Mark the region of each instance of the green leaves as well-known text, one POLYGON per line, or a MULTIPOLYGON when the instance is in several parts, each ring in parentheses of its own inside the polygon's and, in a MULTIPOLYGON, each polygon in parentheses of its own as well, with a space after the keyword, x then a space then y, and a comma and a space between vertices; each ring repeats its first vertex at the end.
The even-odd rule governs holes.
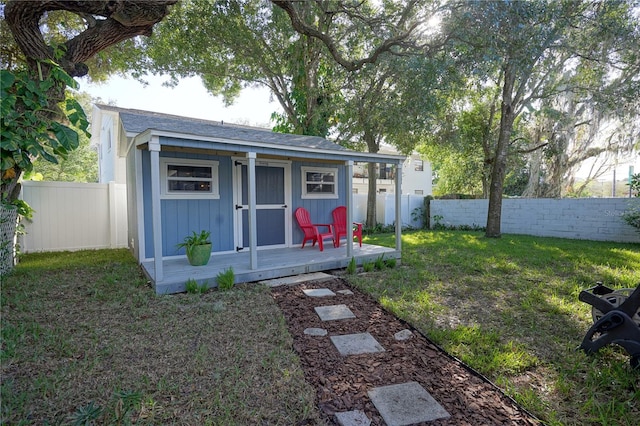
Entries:
POLYGON ((50 70, 47 77, 42 80, 34 80, 25 72, 14 72, 2 69, 0 76, 1 88, 1 132, 2 142, 0 163, 2 168, 2 185, 6 184, 19 178, 21 173, 32 171, 34 160, 41 158, 56 164, 59 158, 66 158, 67 154, 79 146, 79 136, 77 132, 59 121, 66 121, 88 135, 87 129, 89 124, 83 109, 75 99, 68 97, 59 106, 59 111, 52 110, 50 96, 61 87, 77 87, 77 83, 59 67, 52 63, 46 63, 50 70))
MULTIPOLYGON (((3 117, 7 116, 14 107, 16 99, 15 96, 9 96, 8 91, 15 82, 16 78, 10 71, 4 70, 0 70, 0 94, 1 102, 0 111, 3 117)), ((2 139, 4 140, 4 134, 2 139)))

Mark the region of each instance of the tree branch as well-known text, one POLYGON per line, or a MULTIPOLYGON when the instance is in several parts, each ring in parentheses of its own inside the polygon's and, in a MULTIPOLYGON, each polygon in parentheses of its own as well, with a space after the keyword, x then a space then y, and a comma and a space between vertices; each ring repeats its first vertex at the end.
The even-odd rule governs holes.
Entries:
MULTIPOLYGON (((369 56, 358 60, 350 60, 342 55, 339 51, 339 46, 331 36, 306 23, 300 16, 295 7, 295 3, 287 0, 271 0, 272 3, 286 12, 290 18, 293 28, 299 33, 318 39, 323 42, 336 62, 348 71, 357 71, 367 64, 375 63, 381 54, 390 51, 393 47, 405 45, 420 24, 419 20, 408 25, 406 30, 396 36, 387 38, 378 45, 369 56)), ((409 12, 417 3, 416 1, 411 1, 401 15, 400 23, 404 24, 407 19, 409 12)), ((354 16, 353 11, 349 15, 354 16)))
MULTIPOLYGON (((516 150, 515 153, 522 154, 527 154, 535 151, 544 147, 548 145, 548 143, 543 143, 529 149, 524 149, 516 150)), ((511 143, 513 143, 517 141, 518 140, 527 140, 524 138, 516 138, 518 139, 514 139, 511 143)))
POLYGON ((178 0, 100 0, 93 1, 71 0, 48 0, 32 1, 10 0, 5 5, 5 19, 19 47, 26 57, 30 67, 34 68, 37 61, 52 60, 57 61, 68 74, 75 77, 86 75, 89 69, 82 63, 103 49, 126 39, 139 35, 150 35, 154 25, 162 20, 168 13, 168 6, 175 4, 178 0), (55 58, 53 49, 47 45, 39 28, 39 21, 46 12, 62 10, 78 14, 87 22, 88 28, 77 36, 64 43, 66 49, 62 58, 55 58), (99 20, 88 20, 87 16, 98 16, 104 18, 99 20))

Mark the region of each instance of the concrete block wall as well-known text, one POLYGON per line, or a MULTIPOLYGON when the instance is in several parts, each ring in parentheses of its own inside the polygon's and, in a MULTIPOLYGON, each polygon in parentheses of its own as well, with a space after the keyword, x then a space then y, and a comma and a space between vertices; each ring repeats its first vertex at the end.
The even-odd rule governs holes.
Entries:
MULTIPOLYGON (((603 241, 640 243, 640 232, 622 219, 622 214, 633 206, 640 207, 640 198, 583 198, 581 199, 503 199, 501 222, 501 232, 505 233, 603 241)), ((453 226, 470 225, 486 226, 488 207, 488 200, 437 200, 431 200, 431 224, 435 223, 435 217, 441 216, 440 223, 453 226)))

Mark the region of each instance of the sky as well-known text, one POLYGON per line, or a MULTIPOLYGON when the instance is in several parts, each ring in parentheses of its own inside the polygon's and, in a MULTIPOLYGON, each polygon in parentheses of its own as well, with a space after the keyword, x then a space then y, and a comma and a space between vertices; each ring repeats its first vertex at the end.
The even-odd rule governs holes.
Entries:
POLYGON ((146 79, 149 83, 146 87, 138 81, 117 76, 110 78, 107 82, 100 84, 95 84, 80 80, 80 91, 87 92, 94 98, 100 98, 103 103, 111 103, 118 107, 151 111, 217 121, 271 128, 270 117, 273 112, 282 110, 278 102, 270 102, 270 93, 268 89, 259 88, 244 89, 238 99, 230 107, 225 107, 221 97, 214 97, 207 92, 199 78, 192 78, 182 79, 178 86, 174 88, 165 87, 161 84, 168 78, 152 76, 146 79))

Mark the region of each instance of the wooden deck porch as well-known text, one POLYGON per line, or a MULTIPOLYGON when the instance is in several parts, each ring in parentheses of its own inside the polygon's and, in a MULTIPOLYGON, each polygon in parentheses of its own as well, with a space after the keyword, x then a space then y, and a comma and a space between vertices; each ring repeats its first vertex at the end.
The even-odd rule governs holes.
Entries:
MULTIPOLYGON (((154 261, 147 261, 142 264, 144 272, 151 281, 157 294, 166 294, 184 292, 186 288, 186 280, 195 279, 200 285, 205 284, 212 288, 218 286, 215 279, 218 273, 224 271, 230 267, 234 270, 236 283, 251 282, 307 273, 343 268, 347 266, 351 259, 346 254, 346 247, 344 243, 336 249, 330 245, 326 246, 324 251, 320 252, 318 247, 272 249, 258 250, 258 268, 250 269, 250 255, 248 251, 228 254, 212 255, 208 266, 190 266, 186 258, 165 259, 163 265, 163 278, 159 281, 155 280, 154 261)), ((364 244, 360 247, 354 243, 353 250, 353 256, 356 260, 357 266, 366 261, 373 261, 380 257, 400 259, 401 253, 393 248, 364 244)))

